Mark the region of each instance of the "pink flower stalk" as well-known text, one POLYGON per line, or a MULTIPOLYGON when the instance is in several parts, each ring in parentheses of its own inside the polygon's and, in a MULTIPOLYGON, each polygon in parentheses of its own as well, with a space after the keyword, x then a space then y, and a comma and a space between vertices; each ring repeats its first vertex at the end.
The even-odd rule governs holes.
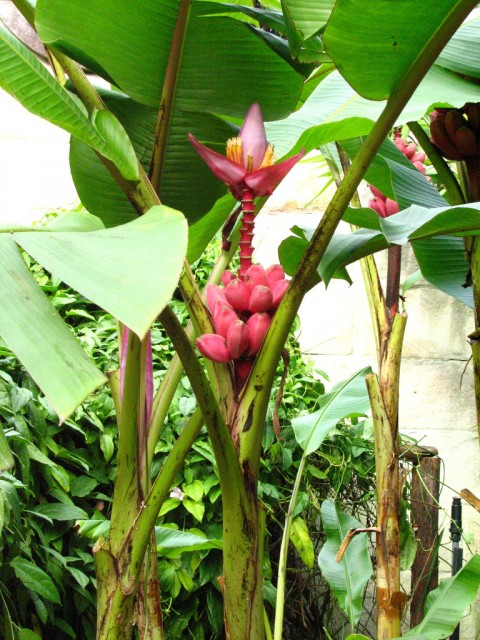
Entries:
POLYGON ((240 233, 240 264, 239 277, 244 281, 246 272, 252 263, 253 245, 252 245, 255 211, 255 197, 270 195, 292 168, 304 156, 304 150, 295 156, 274 165, 273 145, 267 142, 262 113, 259 103, 254 103, 248 111, 238 136, 227 141, 226 157, 201 144, 192 134, 188 135, 189 140, 206 164, 217 177, 227 184, 235 198, 242 203, 243 218, 240 233))

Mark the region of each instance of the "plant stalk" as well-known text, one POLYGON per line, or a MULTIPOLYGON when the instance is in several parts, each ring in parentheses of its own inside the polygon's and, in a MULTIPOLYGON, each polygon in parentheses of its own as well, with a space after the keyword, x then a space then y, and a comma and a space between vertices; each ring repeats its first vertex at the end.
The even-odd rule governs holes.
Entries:
POLYGON ((180 0, 175 28, 170 49, 169 59, 165 73, 155 133, 153 150, 149 174, 150 180, 155 190, 159 192, 166 152, 168 132, 172 114, 175 93, 185 37, 189 19, 191 0, 180 0))
POLYGON ((400 511, 401 489, 399 478, 398 449, 398 407, 401 352, 406 321, 406 314, 395 314, 389 332, 384 332, 380 357, 380 376, 370 375, 366 380, 372 408, 372 416, 374 427, 377 498, 377 525, 381 532, 377 538, 376 550, 377 562, 377 640, 385 640, 399 636, 402 613, 406 598, 400 589, 400 511))
POLYGON ((285 522, 279 558, 275 615, 274 633, 273 640, 282 640, 283 634, 284 607, 285 602, 286 579, 288 555, 288 550, 290 539, 290 535, 294 512, 300 487, 307 456, 303 454, 298 468, 285 522))

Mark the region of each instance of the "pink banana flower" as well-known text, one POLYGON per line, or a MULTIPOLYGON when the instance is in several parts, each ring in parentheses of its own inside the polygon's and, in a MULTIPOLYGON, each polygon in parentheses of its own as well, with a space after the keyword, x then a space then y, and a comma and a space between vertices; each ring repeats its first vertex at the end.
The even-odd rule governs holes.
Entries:
POLYGON ((245 189, 251 189, 254 197, 270 195, 276 187, 293 167, 304 155, 304 150, 292 157, 277 164, 273 164, 274 160, 273 145, 267 142, 262 113, 259 103, 254 103, 249 109, 238 136, 227 141, 226 156, 221 155, 200 143, 192 134, 188 135, 190 142, 214 174, 220 179, 227 184, 236 199, 241 200, 245 189))

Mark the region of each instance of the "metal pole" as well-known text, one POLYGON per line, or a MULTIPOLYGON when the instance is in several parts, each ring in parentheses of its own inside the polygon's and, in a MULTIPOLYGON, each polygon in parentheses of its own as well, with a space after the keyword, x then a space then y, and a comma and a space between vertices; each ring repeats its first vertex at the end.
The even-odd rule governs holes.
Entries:
MULTIPOLYGON (((452 576, 456 574, 461 568, 463 563, 463 550, 460 546, 460 542, 462 533, 462 506, 461 499, 457 497, 454 497, 452 502, 451 513, 451 521, 449 530, 451 535, 452 547, 452 576)), ((450 637, 451 640, 459 640, 460 634, 460 623, 459 623, 450 637)))

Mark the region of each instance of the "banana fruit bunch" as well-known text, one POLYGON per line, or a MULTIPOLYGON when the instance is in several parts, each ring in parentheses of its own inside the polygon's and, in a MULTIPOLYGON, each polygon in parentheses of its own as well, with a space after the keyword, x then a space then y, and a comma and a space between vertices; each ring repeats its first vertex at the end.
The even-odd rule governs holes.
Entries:
POLYGON ((430 115, 430 125, 431 141, 446 159, 459 161, 480 155, 480 103, 466 103, 461 109, 455 109, 437 108, 430 115))

